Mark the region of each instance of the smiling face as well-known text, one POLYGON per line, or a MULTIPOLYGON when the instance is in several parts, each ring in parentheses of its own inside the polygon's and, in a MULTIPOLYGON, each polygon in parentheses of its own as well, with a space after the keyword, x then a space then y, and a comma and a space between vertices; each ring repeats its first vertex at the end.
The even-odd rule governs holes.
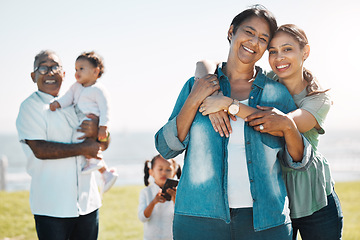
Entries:
POLYGON ((263 55, 267 48, 270 37, 270 31, 269 24, 264 19, 257 17, 251 17, 243 22, 237 29, 235 35, 233 32, 233 24, 229 30, 228 35, 230 42, 230 49, 229 60, 239 61, 245 64, 255 64, 263 55))
POLYGON ((269 47, 269 63, 271 67, 275 74, 277 74, 280 79, 284 79, 289 78, 295 76, 299 76, 301 77, 303 69, 303 64, 305 60, 309 54, 309 46, 307 45, 301 49, 299 42, 292 36, 288 33, 282 32, 278 32, 271 41, 269 47))
POLYGON ((175 176, 175 171, 173 165, 168 161, 161 157, 157 157, 159 158, 156 158, 154 165, 152 169, 150 169, 150 175, 155 179, 155 183, 160 187, 164 187, 163 186, 165 183, 167 178, 171 178, 175 176))
POLYGON ((75 63, 75 68, 76 74, 75 72, 75 77, 78 83, 82 84, 85 87, 93 85, 96 81, 99 75, 99 68, 93 66, 88 60, 84 59, 78 59, 75 63))
MULTIPOLYGON (((44 75, 40 74, 38 70, 34 72, 31 73, 31 76, 34 82, 37 83, 38 89, 40 91, 51 95, 55 97, 58 96, 59 91, 62 84, 63 79, 65 75, 65 71, 64 73, 60 67, 58 71, 54 72, 50 71, 48 71, 48 73, 44 75)), ((61 67, 61 63, 59 57, 55 54, 51 53, 49 54, 40 56, 36 61, 34 65, 35 69, 40 66, 45 66, 50 67, 55 66, 59 66, 61 67)))

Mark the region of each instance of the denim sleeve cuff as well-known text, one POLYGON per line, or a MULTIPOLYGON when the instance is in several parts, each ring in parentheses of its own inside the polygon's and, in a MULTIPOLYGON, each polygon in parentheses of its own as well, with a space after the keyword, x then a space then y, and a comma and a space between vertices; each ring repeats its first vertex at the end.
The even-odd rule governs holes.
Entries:
POLYGON ((284 164, 287 167, 294 169, 303 171, 307 170, 312 161, 313 157, 313 150, 311 145, 306 138, 302 135, 301 135, 303 140, 304 146, 304 150, 302 160, 299 162, 295 162, 289 153, 287 147, 285 143, 285 150, 283 154, 284 164))
POLYGON ((178 138, 177 126, 176 121, 177 118, 175 117, 166 124, 163 129, 163 133, 166 143, 171 150, 176 151, 183 151, 186 147, 189 141, 189 134, 188 134, 183 142, 181 142, 178 138))

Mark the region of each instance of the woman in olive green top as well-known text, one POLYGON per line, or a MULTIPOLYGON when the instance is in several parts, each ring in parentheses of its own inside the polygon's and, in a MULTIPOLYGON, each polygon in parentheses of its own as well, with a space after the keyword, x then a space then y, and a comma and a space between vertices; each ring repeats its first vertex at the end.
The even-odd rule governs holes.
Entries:
MULTIPOLYGON (((343 218, 339 200, 334 190, 334 182, 332 178, 329 163, 320 153, 316 152, 319 135, 324 133, 323 124, 332 103, 326 90, 321 90, 317 81, 308 70, 303 67, 304 61, 308 58, 310 51, 307 38, 303 30, 294 25, 288 24, 280 26, 269 45, 269 62, 273 71, 278 77, 280 82, 285 85, 293 97, 298 109, 286 115, 275 109, 267 107, 257 106, 260 110, 246 117, 245 120, 258 131, 275 135, 286 126, 287 121, 295 121, 299 131, 309 140, 315 152, 313 160, 308 164, 306 172, 283 167, 283 175, 287 188, 290 204, 290 214, 293 226, 293 239, 296 239, 298 230, 303 240, 323 240, 341 239, 343 223, 343 218)), ((226 102, 222 96, 209 96, 201 106, 201 111, 209 115, 215 130, 226 135, 232 130, 227 118, 222 114, 215 116, 216 111, 227 110, 228 106, 222 106, 226 102)), ((214 67, 208 62, 199 62, 196 74, 211 72, 214 67)), ((240 102, 240 110, 249 111, 248 106, 243 106, 240 102)))
MULTIPOLYGON (((307 38, 303 30, 294 25, 288 24, 280 27, 269 45, 269 62, 271 67, 275 74, 279 77, 279 81, 284 84, 292 95, 298 109, 289 114, 296 124, 299 130, 309 141, 312 145, 315 152, 314 158, 306 171, 296 171, 283 166, 283 176, 285 180, 290 201, 291 216, 293 224, 293 239, 296 239, 297 231, 299 231, 303 240, 318 239, 341 239, 343 222, 343 218, 340 203, 334 189, 334 182, 332 178, 329 163, 317 150, 319 134, 324 134, 323 123, 330 108, 331 102, 330 98, 326 90, 320 90, 319 84, 309 71, 303 67, 303 63, 309 55, 310 50, 307 38)), ((280 122, 281 116, 275 114, 269 108, 262 108, 265 112, 256 113, 248 117, 249 124, 262 132, 275 131, 280 122)))

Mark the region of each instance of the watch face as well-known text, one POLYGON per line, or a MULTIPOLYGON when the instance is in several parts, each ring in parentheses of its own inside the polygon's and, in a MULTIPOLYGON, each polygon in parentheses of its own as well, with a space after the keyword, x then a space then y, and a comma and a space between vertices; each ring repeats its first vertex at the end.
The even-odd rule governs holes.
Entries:
POLYGON ((233 115, 236 115, 239 111, 239 106, 235 104, 231 104, 233 105, 230 105, 229 109, 229 113, 233 115))

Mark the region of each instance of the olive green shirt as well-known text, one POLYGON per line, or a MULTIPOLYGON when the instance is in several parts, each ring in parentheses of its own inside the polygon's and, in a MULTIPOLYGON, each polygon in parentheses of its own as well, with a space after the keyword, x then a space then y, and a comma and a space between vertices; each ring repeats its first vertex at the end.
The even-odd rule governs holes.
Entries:
POLYGON ((293 96, 293 98, 297 107, 307 111, 315 117, 321 128, 318 130, 314 128, 302 134, 308 139, 315 152, 313 160, 306 171, 295 170, 283 167, 283 177, 285 181, 290 203, 290 214, 291 218, 298 218, 308 216, 319 210, 327 205, 327 196, 333 191, 334 182, 331 176, 330 167, 329 163, 321 154, 316 151, 319 140, 319 135, 325 133, 324 128, 324 121, 331 105, 331 99, 327 93, 321 93, 306 97, 307 93, 306 87, 301 93, 293 96))

